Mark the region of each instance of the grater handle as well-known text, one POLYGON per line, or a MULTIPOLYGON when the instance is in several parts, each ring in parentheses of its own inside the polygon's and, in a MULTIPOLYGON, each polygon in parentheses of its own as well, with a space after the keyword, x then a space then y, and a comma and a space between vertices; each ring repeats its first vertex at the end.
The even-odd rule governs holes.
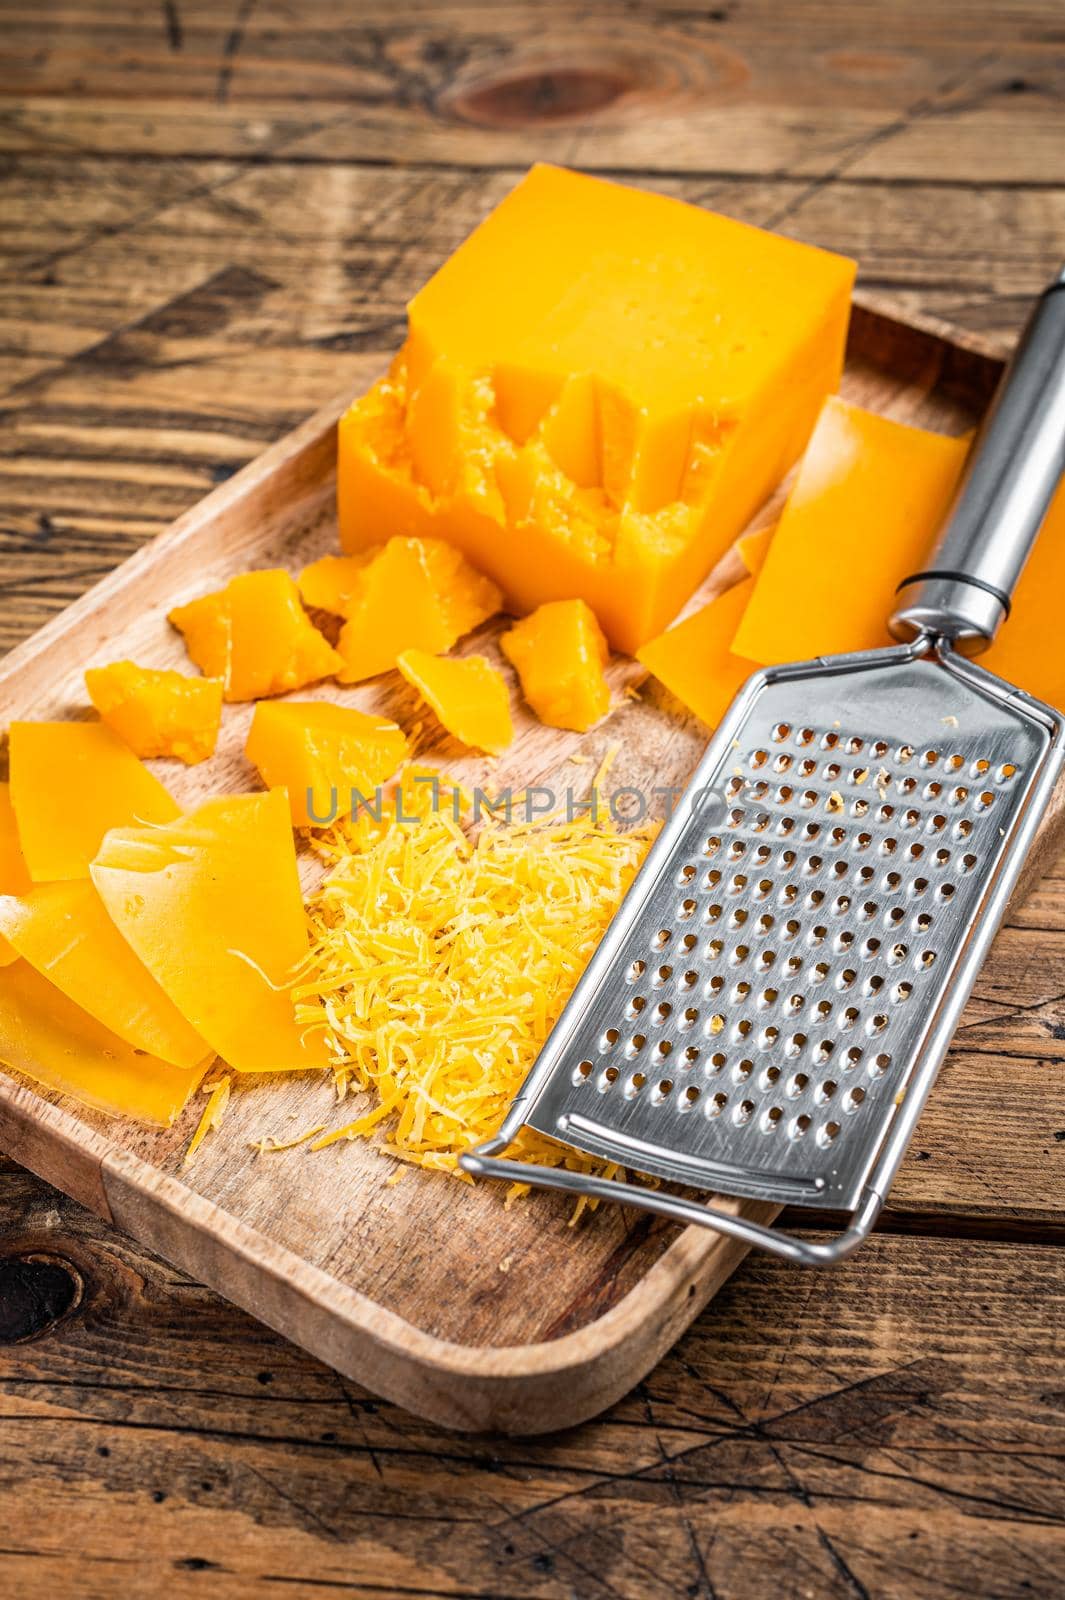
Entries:
POLYGON ((787 1233, 718 1205, 705 1203, 664 1190, 555 1167, 545 1167, 525 1161, 502 1159, 485 1153, 500 1142, 494 1139, 486 1145, 464 1153, 459 1159, 461 1167, 471 1174, 571 1193, 589 1200, 623 1204, 683 1224, 699 1226, 732 1238, 749 1247, 757 1247, 798 1265, 825 1266, 841 1261, 862 1243, 873 1227, 883 1204, 881 1195, 871 1188, 864 1192, 860 1205, 845 1230, 824 1240, 787 1233))
POLYGON ((905 579, 898 588, 898 605, 889 623, 893 634, 903 639, 924 633, 960 643, 970 652, 984 648, 1009 613, 1010 598, 1065 467, 1065 268, 1036 303, 980 431, 939 540, 926 569, 905 579))

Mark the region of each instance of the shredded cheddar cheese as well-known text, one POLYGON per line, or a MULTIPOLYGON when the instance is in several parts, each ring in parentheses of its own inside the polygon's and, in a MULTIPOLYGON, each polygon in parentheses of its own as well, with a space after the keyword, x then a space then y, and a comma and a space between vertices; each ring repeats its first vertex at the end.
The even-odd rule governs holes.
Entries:
POLYGON ((209 1097, 204 1111, 183 1158, 183 1166, 187 1168, 191 1165, 199 1148, 208 1134, 220 1127, 229 1101, 232 1081, 228 1075, 214 1082, 203 1086, 202 1092, 207 1092, 209 1097))
MULTIPOLYGON (((494 1133, 642 861, 654 829, 623 831, 586 817, 567 823, 485 823, 475 839, 468 836, 448 809, 425 809, 416 820, 357 818, 332 831, 319 846, 332 868, 308 906, 315 944, 311 977, 296 989, 297 1013, 327 1015, 341 1083, 371 1093, 370 1105, 350 1122, 313 1143, 314 1150, 342 1139, 378 1137, 388 1155, 424 1168, 457 1172, 458 1154, 494 1133)), ((525 1131, 513 1153, 557 1165, 604 1170, 591 1159, 525 1131)), ((399 818, 409 818, 410 795, 404 794, 399 818)))

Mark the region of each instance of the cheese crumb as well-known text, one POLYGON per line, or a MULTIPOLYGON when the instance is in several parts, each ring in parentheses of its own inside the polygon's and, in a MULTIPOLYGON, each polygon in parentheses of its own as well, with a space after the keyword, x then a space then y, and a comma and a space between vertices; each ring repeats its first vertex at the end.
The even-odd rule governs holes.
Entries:
POLYGON ((220 1127, 229 1101, 231 1086, 231 1078, 226 1076, 215 1082, 202 1086, 202 1091, 209 1095, 207 1104, 185 1153, 182 1165, 186 1169, 191 1165, 199 1148, 208 1134, 220 1127))
POLYGON ((946 715, 941 719, 943 724, 950 727, 957 727, 959 724, 957 716, 953 715, 946 715))
POLYGON ((830 793, 826 803, 826 809, 831 813, 837 813, 845 810, 845 803, 842 794, 835 790, 830 793))

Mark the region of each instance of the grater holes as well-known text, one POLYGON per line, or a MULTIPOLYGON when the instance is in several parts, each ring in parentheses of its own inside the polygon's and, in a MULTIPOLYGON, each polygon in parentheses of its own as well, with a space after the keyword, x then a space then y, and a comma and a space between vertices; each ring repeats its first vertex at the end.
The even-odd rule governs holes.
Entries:
POLYGON ((653 1099, 654 1103, 659 1104, 666 1100, 672 1093, 674 1085, 671 1079, 663 1079, 657 1083, 653 1092, 653 1099))
POLYGON ((807 1114, 803 1113, 793 1119, 788 1126, 788 1133, 790 1138, 797 1139, 805 1135, 812 1124, 812 1118, 807 1114))
POLYGON ((758 1008, 765 1009, 771 1007, 775 1004, 779 996, 779 991, 773 987, 768 987, 760 993, 757 1002, 758 1008))
POLYGON ((985 812, 992 806, 995 800, 995 796, 991 790, 985 790, 979 794, 974 802, 974 809, 978 812, 985 812))
POLYGON ((759 1085, 763 1090, 767 1090, 776 1084, 779 1080, 781 1076, 781 1070, 779 1066, 772 1064, 764 1068, 759 1078, 759 1085))
POLYGON ((813 744, 816 738, 816 733, 813 728, 806 726, 799 730, 796 736, 796 743, 801 747, 808 747, 813 744))
POLYGON ((861 1085, 855 1085, 846 1091, 840 1102, 845 1113, 852 1114, 858 1110, 866 1096, 866 1091, 861 1085))
POLYGON ((722 1114, 725 1110, 728 1104, 728 1096, 720 1092, 711 1097, 707 1105, 707 1114, 711 1117, 716 1117, 722 1114))
POLYGON ((931 950, 926 950, 921 953, 917 959, 917 965, 923 970, 928 970, 933 966, 936 960, 936 953, 931 950))
POLYGON ((817 1142, 825 1148, 832 1143, 840 1132, 840 1123, 833 1121, 828 1121, 817 1133, 817 1142))
POLYGON ((838 1085, 834 1080, 825 1080, 817 1089, 814 1096, 815 1102, 821 1104, 826 1103, 834 1097, 837 1091, 838 1085))
POLYGON ((704 876, 702 882, 702 887, 707 890, 711 890, 717 887, 722 880, 723 874, 719 869, 714 868, 707 871, 704 876))
POLYGON ((841 991, 845 991, 851 988, 856 980, 857 974, 853 968, 845 968, 836 975, 835 987, 841 991))
POLYGON ((908 946, 904 943, 895 943, 888 953, 887 960, 890 965, 898 965, 905 961, 909 953, 908 946))
POLYGON ((851 1029, 860 1019, 861 1014, 858 1008, 852 1006, 845 1009, 841 1017, 841 1025, 846 1030, 851 1029))
POLYGON ((966 873, 973 871, 978 863, 978 859, 974 853, 966 853, 962 858, 960 863, 962 870, 966 873))
POLYGON ((764 1051, 773 1047, 779 1038, 780 1029, 775 1026, 770 1025, 763 1029, 758 1038, 757 1044, 759 1049, 764 1051))
POLYGON ((686 886, 692 882, 696 876, 697 870, 693 864, 685 864, 679 870, 676 877, 676 882, 678 886, 686 886))
POLYGON ((611 1027, 604 1031, 600 1038, 598 1046, 600 1053, 606 1053, 612 1049, 617 1043, 620 1036, 619 1031, 615 1028, 611 1027))
POLYGON ((951 900, 954 896, 956 892, 956 886, 950 882, 940 885, 937 891, 937 898, 945 902, 951 900))
POLYGON ((854 848, 857 850, 863 850, 868 848, 872 842, 872 835, 866 831, 862 831, 857 834, 854 841, 854 848))
POLYGON ((711 1056, 708 1065, 708 1072, 715 1075, 721 1072, 727 1064, 727 1056, 722 1052, 718 1051, 711 1056))
POLYGON ((939 868, 943 868, 950 864, 951 858, 951 852, 945 848, 940 848, 934 852, 932 859, 935 866, 939 868))
POLYGON ((731 1075, 734 1082, 738 1085, 746 1083, 752 1074, 754 1064, 749 1058, 743 1058, 733 1066, 731 1075))
POLYGON ((628 1020, 634 1020, 646 1008, 646 999, 642 996, 636 995, 631 1000, 626 1008, 625 1015, 628 1020))
POLYGON ((889 750, 889 746, 884 740, 878 740, 873 743, 870 748, 870 754, 877 759, 881 759, 887 755, 889 750))
POLYGON ((745 1126, 750 1122, 755 1110, 754 1102, 746 1099, 733 1109, 732 1120, 736 1126, 745 1126))
POLYGON ((1007 762, 1001 765, 996 774, 997 781, 1002 784, 1006 784, 1012 781, 1017 775, 1018 769, 1013 763, 1007 762))
POLYGON ((797 1072, 790 1077, 785 1087, 785 1093, 791 1098, 797 1098, 804 1093, 809 1083, 809 1078, 807 1074, 802 1072, 797 1072))
POLYGON ((746 843, 740 839, 735 839, 730 843, 727 855, 729 862, 734 863, 741 859, 746 853, 746 843))
MULTIPOLYGON (((967 803, 970 793, 969 789, 963 785, 958 785, 951 790, 948 796, 949 803, 960 807, 967 803)), ((994 797, 991 791, 985 791, 978 797, 975 808, 979 810, 986 809, 993 801, 994 797)))
POLYGON ((657 1005, 652 1013, 652 1022, 657 1025, 661 1025, 667 1021, 672 1011, 672 1006, 667 1002, 663 1001, 657 1005))
POLYGON ((641 960, 635 960, 631 964, 626 975, 626 981, 629 983, 635 983, 643 976, 646 971, 646 964, 641 960))
POLYGON ((903 744, 896 750, 894 759, 901 764, 908 764, 914 757, 915 751, 913 745, 903 744))
POLYGON ((783 1119, 783 1109, 775 1105, 770 1107, 762 1114, 759 1124, 761 1131, 767 1134, 773 1132, 783 1119))
POLYGON ((863 985, 863 992, 868 996, 873 996, 880 992, 884 983, 884 977, 880 974, 874 973, 868 977, 863 985))
POLYGON ((794 1033, 787 1038, 784 1045, 784 1056, 794 1059, 800 1055, 808 1042, 807 1035, 800 1031, 794 1033))
POLYGON ((835 782, 840 778, 843 769, 839 763, 834 760, 825 764, 822 770, 822 777, 828 781, 835 782))
POLYGON ((913 985, 908 981, 902 981, 896 985, 892 993, 892 999, 899 1004, 904 1003, 912 996, 913 990, 913 985))
POLYGON ((779 722, 774 726, 771 736, 773 741, 777 743, 782 743, 789 737, 792 731, 791 725, 786 722, 779 722))
POLYGON ((708 838, 703 848, 703 855, 709 857, 717 854, 721 847, 721 838, 715 835, 708 838))
POLYGON ((687 1031, 696 1024, 699 1018, 699 1010, 693 1006, 684 1011, 679 1023, 679 1027, 680 1031, 687 1031))
POLYGON ((885 1013, 878 1013, 867 1020, 866 1026, 867 1032, 872 1036, 881 1033, 887 1028, 889 1019, 885 1013))
POLYGON ((820 741, 820 748, 825 751, 830 751, 835 749, 839 743, 839 734, 832 731, 827 731, 822 737, 820 741))
POLYGON ((726 1019, 722 1013, 718 1012, 712 1015, 707 1022, 705 1031, 712 1037, 716 1037, 724 1031, 726 1024, 726 1019))
MULTIPOLYGON (((971 834, 973 829, 973 824, 971 820, 967 818, 962 818, 955 823, 952 831, 955 838, 961 840, 968 838, 971 834)), ((946 819, 943 819, 945 825, 946 819)))
POLYGON ((905 796, 913 793, 918 788, 918 780, 911 775, 900 780, 897 786, 899 794, 905 796))
POLYGON ((580 1062, 574 1070, 573 1079, 574 1083, 578 1085, 588 1079, 594 1071, 594 1066, 591 1060, 585 1059, 580 1062))
POLYGON ((685 1111, 692 1109, 698 1102, 701 1097, 701 1092, 697 1085, 689 1085, 685 1090, 678 1104, 678 1110, 685 1111))
MULTIPOLYGON (((926 825, 926 831, 931 834, 940 833, 947 827, 948 819, 943 813, 935 813, 929 819, 926 825)), ((972 824, 966 824, 966 831, 968 831, 972 824)), ((957 836, 957 830, 955 830, 955 836, 957 836)))
POLYGON ((818 1042, 811 1051, 811 1059, 815 1065, 826 1065, 835 1050, 835 1041, 827 1037, 818 1042))
POLYGON ((664 949, 670 942, 672 935, 672 930, 665 928, 661 928, 654 936, 651 942, 652 948, 657 949, 664 949))
POLYGON ((790 770, 792 766, 792 757, 786 753, 780 753, 774 760, 772 764, 772 770, 780 775, 790 770))
POLYGON ((672 976, 673 972, 672 966, 668 965, 659 966, 652 979, 652 984, 655 988, 659 988, 668 982, 672 976))
POLYGON ((939 752, 934 749, 928 749, 923 752, 919 758, 919 764, 924 768, 934 767, 940 759, 939 752))
POLYGON ((885 925, 889 928, 895 928, 905 920, 906 913, 903 907, 896 906, 890 909, 887 913, 884 919, 885 925))
POLYGON ((698 908, 696 900, 689 898, 681 902, 677 910, 677 916, 679 921, 686 921, 690 920, 698 908))
POLYGON ((694 1046, 687 1046, 683 1053, 683 1059, 686 1066, 694 1066, 698 1061, 700 1057, 700 1052, 698 1048, 694 1046))
POLYGON ((880 1052, 869 1065, 867 1069, 870 1076, 879 1077, 885 1075, 892 1063, 892 1057, 885 1052, 880 1052))
POLYGON ((952 773, 959 771, 965 765, 965 759, 963 755, 959 753, 954 753, 945 760, 944 767, 945 771, 952 773))
POLYGON ((759 770, 765 765, 769 758, 767 750, 761 749, 757 749, 751 753, 749 760, 749 764, 753 770, 759 770))
POLYGON ((625 1048, 625 1054, 630 1060, 639 1055, 646 1044, 646 1036, 636 1033, 627 1041, 625 1048))
POLYGON ((632 1075, 626 1083, 623 1092, 627 1098, 634 1098, 646 1085, 646 1078, 643 1073, 637 1072, 632 1075))
POLYGON ((863 1058, 864 1053, 861 1047, 855 1046, 848 1049, 845 1055, 844 1060, 846 1070, 852 1070, 860 1064, 863 1058))
POLYGON ((610 1087, 617 1082, 620 1075, 619 1069, 615 1066, 609 1066, 601 1073, 597 1086, 601 1092, 604 1092, 610 1087))
POLYGON ((750 947, 744 944, 739 944, 735 948, 730 957, 730 964, 735 966, 743 964, 750 957, 750 947))
POLYGON ((672 1042, 667 1039, 662 1039, 656 1046, 654 1052, 654 1059, 659 1063, 663 1062, 671 1055, 673 1048, 672 1042))

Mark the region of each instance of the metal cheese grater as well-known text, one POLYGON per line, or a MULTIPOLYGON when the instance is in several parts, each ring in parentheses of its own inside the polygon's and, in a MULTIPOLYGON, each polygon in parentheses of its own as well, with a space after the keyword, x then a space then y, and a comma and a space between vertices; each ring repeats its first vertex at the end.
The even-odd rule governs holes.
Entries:
POLYGON ((1038 302, 1000 389, 929 567, 902 583, 890 630, 908 643, 758 672, 739 693, 494 1138, 461 1158, 467 1171, 613 1200, 725 1233, 800 1263, 825 1264, 841 1259, 867 1236, 888 1192, 1065 760, 1065 718, 958 653, 987 643, 1009 611, 1009 598, 1065 465, 1065 272, 1038 302), (644 1174, 718 1194, 851 1213, 843 1232, 820 1244, 771 1229, 716 1206, 658 1189, 498 1158, 523 1125, 644 1174))

